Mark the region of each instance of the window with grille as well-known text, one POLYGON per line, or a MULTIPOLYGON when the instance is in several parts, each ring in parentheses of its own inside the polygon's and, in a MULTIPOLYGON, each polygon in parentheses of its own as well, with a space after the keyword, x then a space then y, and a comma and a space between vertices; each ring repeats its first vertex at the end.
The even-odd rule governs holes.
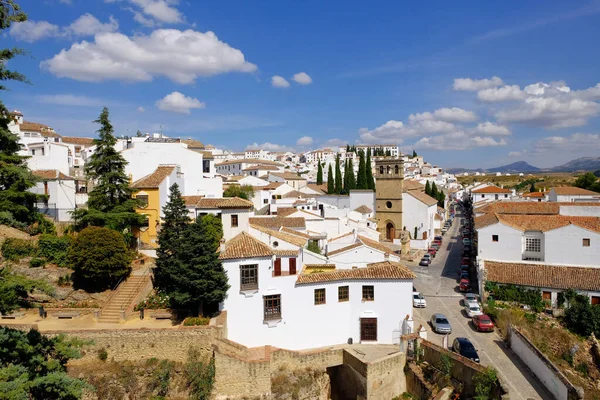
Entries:
POLYGON ((373 301, 374 299, 374 286, 370 285, 364 285, 366 286, 362 286, 362 297, 363 301, 373 301))
POLYGON ((258 289, 258 264, 252 265, 240 265, 240 290, 253 290, 258 289))
POLYGON ((314 292, 314 304, 316 305, 325 304, 326 302, 326 289, 322 288, 323 289, 315 289, 314 292))
POLYGON ((263 297, 264 303, 264 320, 270 320, 281 319, 281 295, 277 294, 278 295, 268 295, 263 297))
POLYGON ((231 215, 231 226, 234 227, 238 227, 238 215, 231 215))
POLYGON ((529 252, 541 252, 541 239, 537 238, 526 238, 526 251, 529 252))
POLYGON ((338 287, 338 301, 341 302, 349 301, 349 286, 342 286, 338 287))
POLYGON ((377 341, 377 318, 361 318, 360 325, 361 341, 377 341))

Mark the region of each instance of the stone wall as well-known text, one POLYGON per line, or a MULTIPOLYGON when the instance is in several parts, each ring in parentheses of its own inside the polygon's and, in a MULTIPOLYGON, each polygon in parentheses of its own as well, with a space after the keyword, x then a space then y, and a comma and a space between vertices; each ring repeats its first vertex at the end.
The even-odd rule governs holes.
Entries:
POLYGON ((435 388, 425 379, 420 368, 413 363, 409 363, 405 372, 406 376, 406 391, 414 396, 419 399, 428 399, 432 397, 435 388))
POLYGON ((330 350, 319 350, 311 352, 299 352, 281 349, 277 349, 270 352, 271 366, 271 370, 274 371, 282 367, 286 367, 290 369, 310 367, 315 370, 324 370, 328 367, 337 365, 341 365, 344 361, 344 350, 340 349, 330 350))
POLYGON ((50 331, 43 333, 51 336, 60 334, 94 342, 83 347, 84 357, 72 362, 85 362, 97 357, 97 351, 103 348, 107 351, 109 360, 121 361, 128 360, 142 360, 151 358, 166 359, 174 361, 185 361, 190 347, 198 349, 203 355, 210 356, 213 350, 212 345, 215 339, 221 336, 220 328, 207 326, 201 327, 185 327, 161 329, 128 329, 106 330, 50 331))
MULTIPOLYGON (((475 388, 473 379, 477 374, 486 371, 484 367, 466 358, 432 343, 426 340, 420 340, 419 345, 423 347, 424 352, 423 356, 424 360, 434 367, 440 370, 440 361, 442 355, 448 355, 452 360, 452 366, 451 377, 463 384, 464 394, 469 398, 475 396, 475 388)), ((508 399, 508 390, 498 377, 498 390, 493 394, 492 399, 508 399)))
POLYGON ((252 398, 267 395, 271 392, 271 375, 270 364, 268 360, 254 361, 243 360, 233 356, 215 352, 215 381, 213 389, 213 393, 216 399, 245 398, 252 398))
POLYGON ((368 399, 376 400, 377 399, 390 399, 400 395, 406 391, 406 381, 404 372, 404 368, 406 361, 406 354, 400 352, 388 356, 374 363, 368 363, 367 372, 367 387, 368 399))

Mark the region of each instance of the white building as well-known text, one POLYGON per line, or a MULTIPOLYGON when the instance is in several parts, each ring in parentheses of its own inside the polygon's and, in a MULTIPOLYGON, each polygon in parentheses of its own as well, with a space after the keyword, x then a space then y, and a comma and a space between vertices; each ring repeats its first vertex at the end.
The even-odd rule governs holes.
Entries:
POLYGON ((273 161, 261 159, 251 159, 243 158, 241 159, 232 159, 221 162, 216 164, 216 173, 223 175, 244 175, 243 171, 248 168, 257 166, 258 165, 264 166, 275 167, 282 170, 284 165, 273 161))
POLYGON ((402 222, 411 236, 411 248, 427 249, 435 235, 435 217, 437 214, 437 200, 419 190, 404 190, 402 200, 402 222))
POLYGON ((478 188, 471 190, 471 195, 473 203, 478 203, 484 201, 509 200, 515 197, 515 192, 512 190, 489 185, 491 186, 487 186, 478 188))
POLYGON ((67 222, 72 220, 71 213, 74 210, 85 205, 87 201, 87 193, 84 186, 80 186, 80 182, 75 178, 65 175, 61 171, 54 169, 49 170, 32 170, 32 174, 38 178, 36 185, 29 190, 37 194, 47 196, 47 200, 42 202, 37 202, 37 208, 43 213, 60 222, 67 222))
POLYGON ((402 322, 408 315, 412 320, 412 287, 414 275, 409 269, 398 263, 375 259, 366 268, 354 268, 350 265, 306 265, 303 260, 304 249, 299 247, 282 249, 284 241, 273 241, 269 245, 244 232, 224 244, 221 256, 231 287, 223 304, 223 309, 227 311, 228 325, 228 338, 249 347, 268 345, 290 349, 312 348, 346 343, 350 340, 356 343, 382 343, 391 344, 399 333, 402 322))
POLYGON ((260 149, 249 149, 244 152, 244 158, 247 159, 273 160, 273 155, 268 151, 260 149))
POLYGON ((249 201, 237 197, 227 198, 202 198, 198 196, 183 196, 187 208, 189 212, 190 218, 195 219, 200 216, 201 217, 208 214, 212 214, 220 217, 223 227, 223 239, 228 240, 241 233, 249 231, 249 221, 253 207, 253 203, 249 201))
POLYGON ((588 190, 576 187, 553 187, 548 194, 548 200, 551 202, 579 202, 600 201, 600 193, 595 192, 588 190))

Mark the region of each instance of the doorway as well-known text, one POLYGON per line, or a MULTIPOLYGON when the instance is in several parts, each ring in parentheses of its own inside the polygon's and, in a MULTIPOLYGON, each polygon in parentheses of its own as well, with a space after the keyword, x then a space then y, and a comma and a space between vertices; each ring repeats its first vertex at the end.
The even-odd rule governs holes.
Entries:
POLYGON ((366 341, 377 341, 377 318, 360 318, 360 338, 361 342, 366 341))
POLYGON ((389 222, 386 226, 386 239, 392 241, 395 237, 395 228, 393 223, 389 222))

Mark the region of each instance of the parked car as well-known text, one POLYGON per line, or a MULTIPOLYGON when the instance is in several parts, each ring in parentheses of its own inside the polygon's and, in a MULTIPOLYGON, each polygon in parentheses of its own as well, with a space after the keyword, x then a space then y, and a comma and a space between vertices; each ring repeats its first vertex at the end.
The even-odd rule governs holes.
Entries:
POLYGON ((448 230, 447 226, 444 226, 441 230, 442 234, 445 234, 448 230))
POLYGON ((462 264, 464 264, 469 265, 471 261, 470 257, 463 257, 462 260, 462 264))
POLYGON ((439 246, 440 248, 439 244, 434 242, 434 243, 431 244, 431 248, 435 249, 436 251, 439 250, 439 246))
POLYGON ((462 292, 466 292, 471 290, 471 287, 469 279, 461 279, 459 285, 459 290, 462 292))
POLYGON ((417 292, 415 293, 413 293, 413 307, 418 308, 425 308, 426 306, 426 301, 423 295, 417 292))
POLYGON ((434 239, 434 241, 438 241, 439 239, 439 242, 442 242, 443 239, 442 236, 435 236, 434 239))
POLYGON ((463 249, 463 256, 469 256, 471 253, 471 246, 464 246, 463 249))
POLYGON ((429 248, 428 250, 428 254, 433 258, 435 258, 437 251, 435 248, 429 248))
POLYGON ((472 317, 472 321, 473 325, 476 330, 480 332, 493 332, 494 330, 494 325, 490 317, 484 314, 483 314, 472 317))
POLYGON ((461 272, 466 271, 468 272, 470 270, 470 266, 465 264, 464 264, 460 266, 460 270, 461 272))
POLYGON ((480 362, 480 360, 477 352, 470 340, 466 338, 462 337, 458 337, 454 339, 452 346, 452 350, 457 353, 464 357, 468 358, 478 363, 480 362))
POLYGON ((468 246, 466 245, 470 246, 471 244, 471 240, 468 238, 464 238, 462 241, 463 245, 468 246))
POLYGON ((479 304, 467 303, 464 307, 465 312, 466 314, 469 318, 473 318, 475 316, 481 315, 483 314, 479 304))
POLYGON ((464 305, 471 303, 478 304, 478 300, 477 295, 476 295, 472 293, 468 293, 464 295, 463 302, 464 305))
POLYGON ((460 280, 467 279, 471 278, 470 277, 470 275, 468 271, 461 270, 460 275, 460 280))
POLYGON ((421 266, 429 266, 431 264, 431 260, 432 259, 423 257, 420 261, 419 264, 421 266))
POLYGON ((430 321, 433 330, 438 333, 447 334, 452 334, 452 328, 450 323, 446 317, 443 314, 437 313, 432 316, 430 321))
POLYGON ((432 259, 433 257, 431 254, 427 253, 426 252, 423 256, 423 258, 427 258, 432 259))

